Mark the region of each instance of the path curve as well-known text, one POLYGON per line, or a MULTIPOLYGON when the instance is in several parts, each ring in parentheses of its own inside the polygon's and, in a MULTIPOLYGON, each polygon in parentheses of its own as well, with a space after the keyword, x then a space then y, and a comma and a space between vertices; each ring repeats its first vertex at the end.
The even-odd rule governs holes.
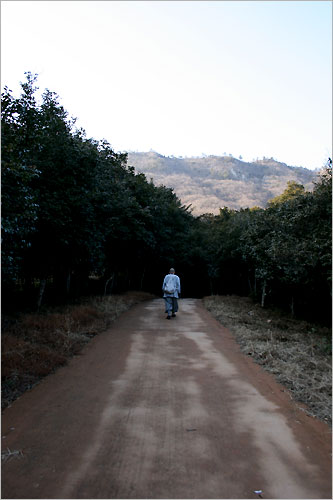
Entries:
POLYGON ((307 415, 290 397, 288 392, 249 358, 242 354, 232 335, 209 314, 198 299, 181 299, 178 317, 165 321, 162 298, 136 305, 122 316, 108 330, 97 337, 66 366, 46 378, 32 390, 26 393, 4 412, 2 419, 2 447, 12 453, 2 465, 2 498, 193 498, 259 498, 254 491, 261 490, 262 498, 331 498, 331 434, 327 425, 307 415))

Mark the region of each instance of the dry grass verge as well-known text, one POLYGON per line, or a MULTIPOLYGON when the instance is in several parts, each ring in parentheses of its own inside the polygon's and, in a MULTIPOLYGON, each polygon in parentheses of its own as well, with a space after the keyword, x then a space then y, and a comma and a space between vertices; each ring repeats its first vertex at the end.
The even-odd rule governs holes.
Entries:
POLYGON ((152 295, 142 292, 130 292, 126 294, 87 298, 78 305, 74 305, 58 308, 48 308, 44 313, 26 314, 16 319, 3 316, 2 341, 2 408, 5 408, 27 390, 31 388, 45 376, 55 371, 57 367, 65 364, 69 359, 80 351, 94 336, 103 331, 122 313, 129 309, 133 305, 144 300, 151 299, 152 295))
POLYGON ((266 370, 274 374, 277 380, 287 388, 295 400, 304 403, 307 407, 307 413, 331 424, 332 406, 332 373, 331 350, 331 333, 330 329, 292 318, 281 311, 269 309, 263 309, 249 298, 234 296, 212 296, 204 298, 204 305, 214 316, 219 321, 233 333, 243 352, 251 357, 266 370))

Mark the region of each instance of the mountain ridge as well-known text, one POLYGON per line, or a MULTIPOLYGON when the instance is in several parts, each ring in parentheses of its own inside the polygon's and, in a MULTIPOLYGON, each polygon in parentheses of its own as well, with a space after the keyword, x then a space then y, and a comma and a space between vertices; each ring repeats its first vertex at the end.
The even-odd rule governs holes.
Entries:
POLYGON ((295 181, 309 191, 313 190, 313 183, 318 173, 302 167, 294 167, 278 161, 273 158, 258 159, 252 162, 246 162, 231 156, 222 156, 184 157, 164 156, 154 151, 148 152, 128 152, 128 165, 133 166, 138 173, 143 173, 157 185, 162 185, 172 188, 184 205, 191 205, 192 213, 197 216, 206 213, 218 214, 220 208, 227 207, 231 209, 250 208, 257 206, 264 208, 269 200, 279 195, 286 189, 288 181, 295 181))

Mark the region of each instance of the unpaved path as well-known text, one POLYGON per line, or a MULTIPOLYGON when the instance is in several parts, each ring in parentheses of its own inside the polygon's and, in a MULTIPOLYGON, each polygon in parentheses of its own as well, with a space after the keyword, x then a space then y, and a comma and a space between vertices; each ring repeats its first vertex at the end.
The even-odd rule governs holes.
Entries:
POLYGON ((3 413, 2 446, 14 453, 2 465, 2 498, 184 498, 259 498, 253 490, 262 490, 262 498, 331 498, 331 436, 327 425, 306 415, 273 378, 241 353, 231 334, 216 321, 203 307, 200 300, 181 299, 179 315, 170 321, 165 321, 162 299, 137 305, 118 319, 110 329, 97 337, 67 366, 60 369, 18 400, 3 413))

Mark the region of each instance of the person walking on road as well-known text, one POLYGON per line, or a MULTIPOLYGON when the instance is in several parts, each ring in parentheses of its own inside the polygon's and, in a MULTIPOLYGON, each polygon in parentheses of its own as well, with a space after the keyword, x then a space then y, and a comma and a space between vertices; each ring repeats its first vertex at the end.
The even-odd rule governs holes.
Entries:
POLYGON ((178 300, 180 292, 180 281, 179 277, 175 273, 175 271, 172 267, 169 272, 164 279, 162 288, 163 292, 163 297, 165 301, 165 311, 167 314, 167 319, 171 320, 171 317, 175 317, 178 310, 178 300))

